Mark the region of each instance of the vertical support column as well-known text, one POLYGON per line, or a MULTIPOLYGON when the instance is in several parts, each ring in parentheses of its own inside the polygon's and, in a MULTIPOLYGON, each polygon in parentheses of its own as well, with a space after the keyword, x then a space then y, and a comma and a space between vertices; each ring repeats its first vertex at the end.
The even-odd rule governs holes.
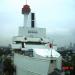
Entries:
POLYGON ((24 27, 27 27, 28 15, 26 14, 24 14, 24 27))
POLYGON ((22 48, 24 48, 24 42, 22 42, 22 48))

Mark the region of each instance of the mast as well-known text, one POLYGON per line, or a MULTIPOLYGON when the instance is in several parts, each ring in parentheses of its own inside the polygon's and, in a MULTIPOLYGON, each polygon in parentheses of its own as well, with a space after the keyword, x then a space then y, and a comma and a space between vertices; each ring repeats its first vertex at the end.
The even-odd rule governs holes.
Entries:
POLYGON ((27 4, 27 0, 26 0, 26 4, 24 5, 22 9, 22 13, 24 16, 24 27, 27 27, 28 17, 31 11, 31 9, 29 5, 27 4))
POLYGON ((26 6, 27 4, 27 0, 26 1, 26 6))
POLYGON ((27 4, 27 0, 26 0, 26 4, 24 5, 22 9, 22 13, 24 16, 24 27, 29 27, 34 28, 35 26, 35 13, 31 13, 31 9, 29 5, 27 4))

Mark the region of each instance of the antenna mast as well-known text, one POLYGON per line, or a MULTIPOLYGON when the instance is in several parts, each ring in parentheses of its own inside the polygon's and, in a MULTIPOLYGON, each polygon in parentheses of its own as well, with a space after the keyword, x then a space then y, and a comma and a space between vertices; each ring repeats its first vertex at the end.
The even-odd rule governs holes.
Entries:
POLYGON ((26 6, 27 4, 27 0, 26 1, 26 6))

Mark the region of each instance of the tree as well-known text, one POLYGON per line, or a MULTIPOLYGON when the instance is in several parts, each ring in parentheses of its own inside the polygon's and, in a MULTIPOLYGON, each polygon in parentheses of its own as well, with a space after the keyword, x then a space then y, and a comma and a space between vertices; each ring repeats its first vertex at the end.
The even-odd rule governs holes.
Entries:
POLYGON ((3 51, 4 50, 0 49, 0 57, 3 55, 3 51))

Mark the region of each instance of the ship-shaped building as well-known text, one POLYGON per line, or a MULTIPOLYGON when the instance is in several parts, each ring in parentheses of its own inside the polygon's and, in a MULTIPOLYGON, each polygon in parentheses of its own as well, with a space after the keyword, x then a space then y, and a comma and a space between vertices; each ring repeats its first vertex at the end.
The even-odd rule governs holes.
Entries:
POLYGON ((27 5, 24 5, 22 9, 22 13, 24 16, 24 25, 23 27, 19 27, 19 31, 18 36, 14 36, 13 39, 13 41, 11 45, 12 47, 12 49, 14 53, 14 63, 16 67, 16 75, 49 75, 53 72, 54 72, 55 69, 61 70, 61 60, 62 60, 61 56, 56 50, 53 45, 46 36, 46 29, 44 28, 37 28, 35 24, 35 13, 31 12, 31 10, 30 6, 26 4, 27 5))

